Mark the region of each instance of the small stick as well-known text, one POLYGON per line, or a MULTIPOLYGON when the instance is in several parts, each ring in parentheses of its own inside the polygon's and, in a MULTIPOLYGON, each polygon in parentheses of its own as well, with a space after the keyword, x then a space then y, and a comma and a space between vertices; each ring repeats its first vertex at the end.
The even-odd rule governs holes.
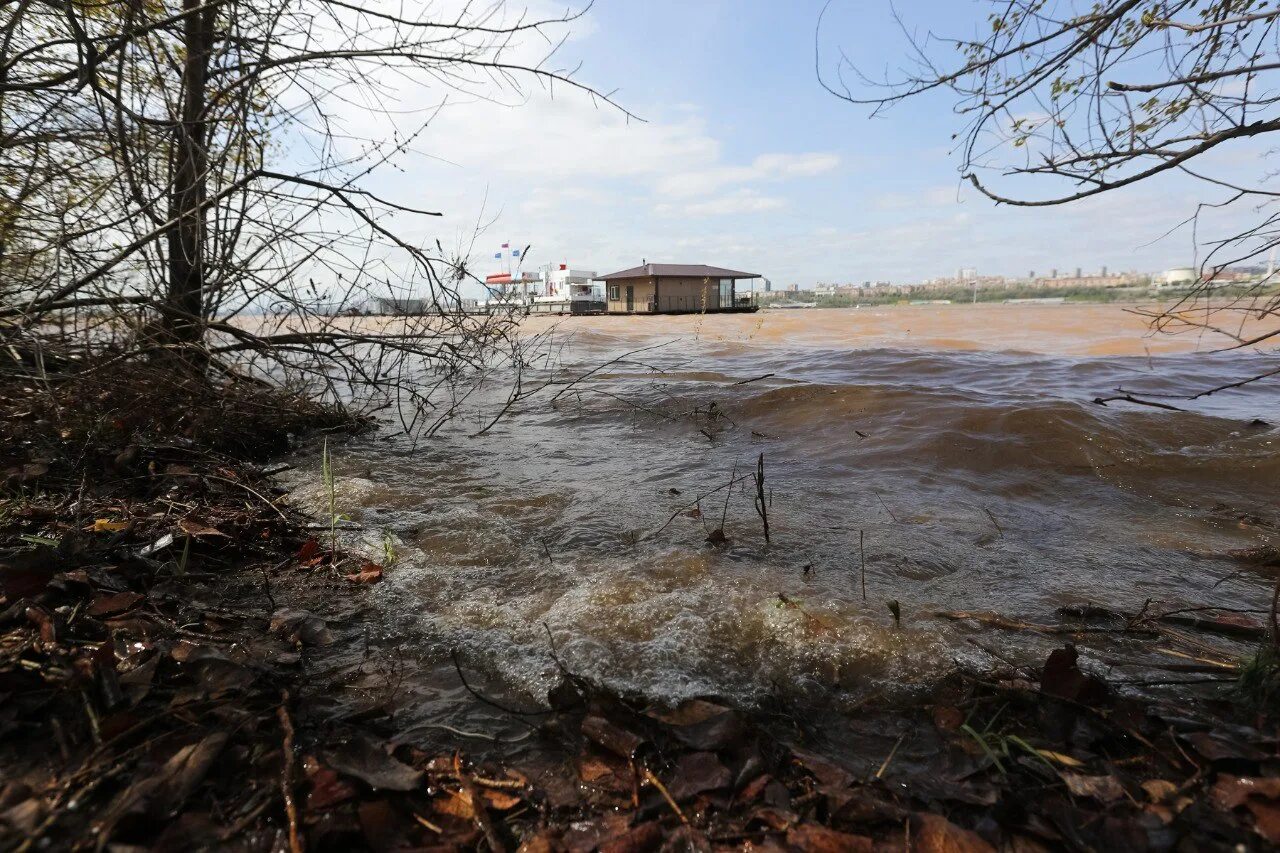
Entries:
POLYGON ((764 452, 761 452, 758 458, 757 470, 755 474, 756 494, 755 503, 757 511, 762 521, 764 537, 767 545, 770 541, 770 531, 767 511, 768 501, 765 490, 764 452))
POLYGON ((281 690, 281 703, 276 710, 283 733, 283 765, 280 782, 288 822, 290 853, 303 853, 304 847, 299 831, 299 819, 298 810, 293 791, 293 782, 295 766, 294 743, 294 728, 286 706, 290 699, 288 690, 281 690))
POLYGON ((900 736, 888 755, 880 767, 875 774, 873 778, 880 779, 888 767, 905 738, 907 733, 903 732, 900 736))
POLYGON ((1003 539, 1003 531, 995 516, 987 507, 983 506, 982 508, 995 528, 999 536, 1003 539))
POLYGON ((663 797, 682 823, 688 825, 689 821, 683 813, 664 785, 660 781, 646 766, 643 770, 643 774, 647 783, 653 785, 663 797))
POLYGON ((439 827, 415 812, 412 813, 416 821, 424 827, 437 834, 442 834, 443 830, 439 827))
POLYGON ((471 803, 475 822, 487 841, 491 853, 504 853, 508 848, 498 836, 486 806, 481 796, 472 781, 470 775, 463 770, 460 753, 455 753, 454 760, 455 773, 464 792, 471 803))
POLYGON ((864 545, 865 531, 860 529, 859 543, 861 566, 861 586, 862 596, 864 603, 867 601, 866 579, 865 568, 866 570, 865 550, 864 545))
POLYGON ((898 523, 899 520, 883 499, 878 492, 875 492, 876 496, 883 508, 887 511, 894 523, 898 523))
POLYGON ((266 566, 262 565, 260 568, 262 574, 263 584, 263 591, 273 613, 277 610, 277 605, 272 593, 270 581, 266 566))
POLYGON ((729 507, 729 503, 732 492, 732 488, 737 479, 736 476, 736 464, 729 481, 722 513, 722 518, 721 531, 723 532, 727 519, 727 512, 729 507))

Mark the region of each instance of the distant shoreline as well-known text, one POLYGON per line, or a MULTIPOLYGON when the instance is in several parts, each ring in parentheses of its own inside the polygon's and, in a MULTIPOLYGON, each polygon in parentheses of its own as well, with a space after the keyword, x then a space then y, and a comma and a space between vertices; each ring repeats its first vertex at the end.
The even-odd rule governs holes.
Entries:
MULTIPOLYGON (((1185 289, 1163 291, 1129 288, 1089 288, 1062 292, 1026 290, 979 291, 975 301, 972 291, 957 291, 949 290, 906 297, 898 295, 860 298, 802 295, 795 300, 772 300, 759 302, 762 310, 850 309, 868 307, 919 307, 957 305, 1015 305, 1034 306, 1102 304, 1130 305, 1157 304, 1193 298, 1197 305, 1204 305, 1205 295, 1193 296, 1192 291, 1185 289)), ((1247 287, 1216 288, 1212 293, 1213 301, 1274 297, 1280 290, 1274 287, 1251 293, 1247 287)))

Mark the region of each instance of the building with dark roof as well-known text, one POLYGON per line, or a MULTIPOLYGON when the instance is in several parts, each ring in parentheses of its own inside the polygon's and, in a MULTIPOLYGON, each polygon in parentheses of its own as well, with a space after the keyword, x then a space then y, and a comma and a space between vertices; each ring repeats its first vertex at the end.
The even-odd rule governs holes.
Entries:
POLYGON ((599 280, 605 282, 607 314, 653 313, 670 314, 679 313, 746 312, 759 310, 754 298, 754 284, 749 295, 739 295, 737 282, 759 278, 758 274, 705 265, 669 264, 647 264, 602 276, 599 280))

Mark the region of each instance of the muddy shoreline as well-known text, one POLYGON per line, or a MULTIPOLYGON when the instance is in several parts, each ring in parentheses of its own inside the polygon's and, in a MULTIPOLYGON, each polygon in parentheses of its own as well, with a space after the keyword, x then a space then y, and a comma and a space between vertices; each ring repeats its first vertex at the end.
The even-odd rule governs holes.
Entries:
MULTIPOLYGON (((1280 843, 1280 760, 1273 671, 1261 666, 1260 705, 1220 682, 1201 689, 1217 662, 1175 659, 1172 693, 1141 697, 1092 673, 1072 644, 1099 630, 1131 632, 1135 643, 1175 639, 1153 614, 1064 613, 1060 625, 1026 625, 991 614, 955 614, 993 631, 1033 631, 1062 643, 1040 666, 954 673, 914 700, 874 701, 846 713, 785 703, 742 709, 713 696, 669 706, 616 695, 563 665, 548 629, 547 652, 562 676, 542 703, 512 695, 457 658, 457 683, 522 733, 503 744, 448 726, 408 729, 397 716, 405 701, 366 592, 396 567, 329 547, 328 525, 293 510, 270 478, 270 462, 303 435, 363 428, 335 413, 259 389, 232 393, 141 374, 131 380, 55 379, 48 394, 33 396, 21 380, 0 386, 6 437, 0 616, 0 845, 5 849, 404 849, 575 850, 742 849, 871 850, 1210 849, 1280 843)), ((1177 626, 1194 643, 1232 623, 1223 613, 1177 626)))

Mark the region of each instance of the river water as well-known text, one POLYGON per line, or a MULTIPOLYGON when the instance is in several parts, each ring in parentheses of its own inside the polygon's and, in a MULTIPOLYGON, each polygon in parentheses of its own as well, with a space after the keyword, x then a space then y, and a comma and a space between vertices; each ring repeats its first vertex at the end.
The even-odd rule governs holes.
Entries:
MULTIPOLYGON (((1017 305, 800 310, 699 317, 530 319, 522 332, 555 337, 557 384, 521 404, 484 436, 473 435, 499 405, 497 400, 426 441, 375 433, 333 449, 342 511, 363 526, 370 549, 392 541, 396 560, 377 589, 374 634, 395 643, 409 702, 423 714, 474 724, 449 657, 454 649, 485 688, 532 704, 555 680, 548 631, 568 668, 625 692, 664 701, 712 694, 750 705, 772 698, 849 704, 871 695, 919 692, 955 667, 991 660, 970 638, 1003 645, 1005 654, 1040 660, 1051 639, 1008 635, 934 617, 938 610, 988 610, 1035 622, 1053 622, 1057 607, 1089 601, 1136 613, 1148 598, 1172 604, 1264 607, 1274 579, 1242 568, 1226 552, 1273 541, 1280 515, 1280 382, 1214 394, 1176 411, 1092 400, 1125 389, 1184 395, 1246 377, 1276 363, 1258 355, 1207 353, 1224 341, 1148 336, 1141 320, 1117 306, 1017 305), (770 542, 764 540, 751 480, 725 485, 754 471, 763 453, 770 542), (723 518, 726 544, 707 542, 723 518), (897 601, 903 624, 895 629, 889 601, 897 601)), ((314 455, 290 476, 299 500, 316 502, 314 455)))

